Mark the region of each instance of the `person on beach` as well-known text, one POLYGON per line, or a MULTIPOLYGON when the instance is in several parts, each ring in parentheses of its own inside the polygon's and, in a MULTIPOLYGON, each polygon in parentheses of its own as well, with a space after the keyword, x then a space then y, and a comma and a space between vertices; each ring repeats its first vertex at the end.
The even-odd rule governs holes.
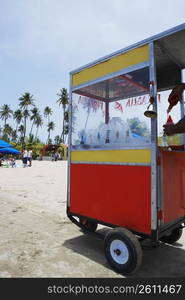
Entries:
POLYGON ((32 151, 31 148, 28 152, 28 159, 29 165, 31 168, 32 164, 32 151))
POLYGON ((3 159, 4 158, 0 156, 0 168, 2 165, 3 159))
POLYGON ((23 164, 24 169, 27 165, 28 155, 28 151, 25 149, 23 152, 23 159, 22 157, 23 164))
MULTIPOLYGON (((167 113, 169 113, 173 107, 175 105, 180 101, 182 100, 183 91, 185 90, 185 83, 182 83, 178 85, 173 89, 168 98, 168 102, 170 103, 168 108, 167 113)), ((176 124, 167 124, 163 125, 163 130, 165 135, 169 136, 175 134, 181 133, 185 133, 185 115, 183 118, 179 120, 176 124)))
POLYGON ((9 163, 12 168, 16 167, 16 162, 14 157, 10 157, 9 162, 9 163))
POLYGON ((57 152, 54 154, 55 161, 58 161, 58 158, 59 156, 57 152))

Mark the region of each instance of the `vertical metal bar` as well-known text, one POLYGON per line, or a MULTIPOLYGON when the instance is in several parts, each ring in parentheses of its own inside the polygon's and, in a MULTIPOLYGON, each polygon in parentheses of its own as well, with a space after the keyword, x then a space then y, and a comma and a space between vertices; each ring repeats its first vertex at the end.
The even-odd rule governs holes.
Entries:
POLYGON ((105 124, 108 124, 109 122, 109 102, 107 102, 109 101, 105 102, 105 124))
MULTIPOLYGON (((151 118, 151 230, 157 230, 158 225, 157 220, 157 205, 158 198, 157 196, 158 192, 157 171, 157 118, 151 118)), ((156 111, 157 113, 157 91, 156 72, 155 57, 154 48, 154 44, 153 42, 149 44, 150 62, 150 72, 149 70, 151 88, 150 91, 150 97, 154 97, 154 102, 153 107, 155 112, 156 111)))
MULTIPOLYGON (((182 119, 184 117, 185 113, 185 107, 184 106, 185 102, 183 101, 185 101, 184 96, 184 92, 182 95, 182 101, 180 103, 181 117, 182 119)), ((181 142, 184 146, 185 144, 185 134, 181 134, 181 142)), ((183 82, 183 70, 181 70, 181 82, 183 82)))
POLYGON ((72 76, 70 73, 70 77, 69 94, 69 127, 68 144, 68 167, 67 172, 68 170, 67 179, 67 210, 70 206, 70 182, 71 176, 70 172, 71 162, 71 149, 72 127, 72 94, 72 76))
POLYGON ((105 124, 108 124, 109 122, 109 80, 107 80, 106 85, 106 91, 105 96, 106 100, 105 105, 105 124))

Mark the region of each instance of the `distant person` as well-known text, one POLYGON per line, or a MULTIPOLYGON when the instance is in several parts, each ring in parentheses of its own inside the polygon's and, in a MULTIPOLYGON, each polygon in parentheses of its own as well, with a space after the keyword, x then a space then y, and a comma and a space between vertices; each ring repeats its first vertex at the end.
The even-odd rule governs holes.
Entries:
MULTIPOLYGON (((167 113, 169 113, 173 107, 174 106, 178 103, 178 101, 182 100, 183 91, 185 90, 185 83, 182 83, 178 85, 173 89, 168 98, 169 106, 167 113)), ((167 124, 163 125, 164 129, 164 134, 168 136, 175 134, 181 133, 185 133, 185 115, 183 118, 179 120, 176 124, 167 124)))
POLYGON ((2 154, 0 154, 0 166, 2 166, 3 158, 2 154))
POLYGON ((9 164, 12 168, 16 167, 16 162, 14 157, 11 157, 9 160, 9 164))
POLYGON ((38 161, 42 161, 43 159, 41 154, 40 154, 38 159, 40 160, 38 161))
POLYGON ((23 152, 23 159, 22 157, 23 164, 24 169, 27 165, 28 157, 28 151, 25 149, 23 152))
POLYGON ((30 150, 29 149, 28 154, 27 158, 28 156, 28 161, 30 168, 32 165, 32 150, 30 150))
POLYGON ((59 157, 58 153, 55 153, 54 155, 55 161, 58 161, 58 157, 59 157))
POLYGON ((12 160, 12 168, 16 167, 16 159, 14 157, 12 160))
POLYGON ((52 161, 56 160, 55 159, 55 155, 56 154, 52 153, 51 158, 52 161))

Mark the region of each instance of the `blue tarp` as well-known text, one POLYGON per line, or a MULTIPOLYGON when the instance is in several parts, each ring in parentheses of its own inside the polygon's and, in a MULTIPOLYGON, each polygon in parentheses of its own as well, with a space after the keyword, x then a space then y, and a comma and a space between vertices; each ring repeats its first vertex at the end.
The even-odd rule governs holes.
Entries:
POLYGON ((19 155, 20 154, 20 150, 19 152, 18 150, 13 148, 7 148, 9 147, 5 148, 0 148, 0 153, 7 154, 12 154, 19 155))
POLYGON ((12 145, 0 139, 0 148, 4 147, 2 148, 6 147, 7 148, 8 146, 8 148, 13 146, 12 145))

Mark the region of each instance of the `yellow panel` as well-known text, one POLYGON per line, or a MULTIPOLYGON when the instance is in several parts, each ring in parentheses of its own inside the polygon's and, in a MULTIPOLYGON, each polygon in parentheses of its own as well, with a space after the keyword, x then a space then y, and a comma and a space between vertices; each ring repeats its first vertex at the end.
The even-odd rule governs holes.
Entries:
POLYGON ((151 163, 151 150, 149 149, 131 149, 127 150, 113 150, 83 151, 72 151, 71 154, 71 161, 86 162, 113 162, 134 163, 151 163))
POLYGON ((112 73, 136 64, 144 62, 149 60, 149 49, 148 45, 146 45, 129 51, 109 59, 105 61, 76 73, 72 76, 72 86, 76 86, 84 83, 88 81, 93 80, 112 73))

